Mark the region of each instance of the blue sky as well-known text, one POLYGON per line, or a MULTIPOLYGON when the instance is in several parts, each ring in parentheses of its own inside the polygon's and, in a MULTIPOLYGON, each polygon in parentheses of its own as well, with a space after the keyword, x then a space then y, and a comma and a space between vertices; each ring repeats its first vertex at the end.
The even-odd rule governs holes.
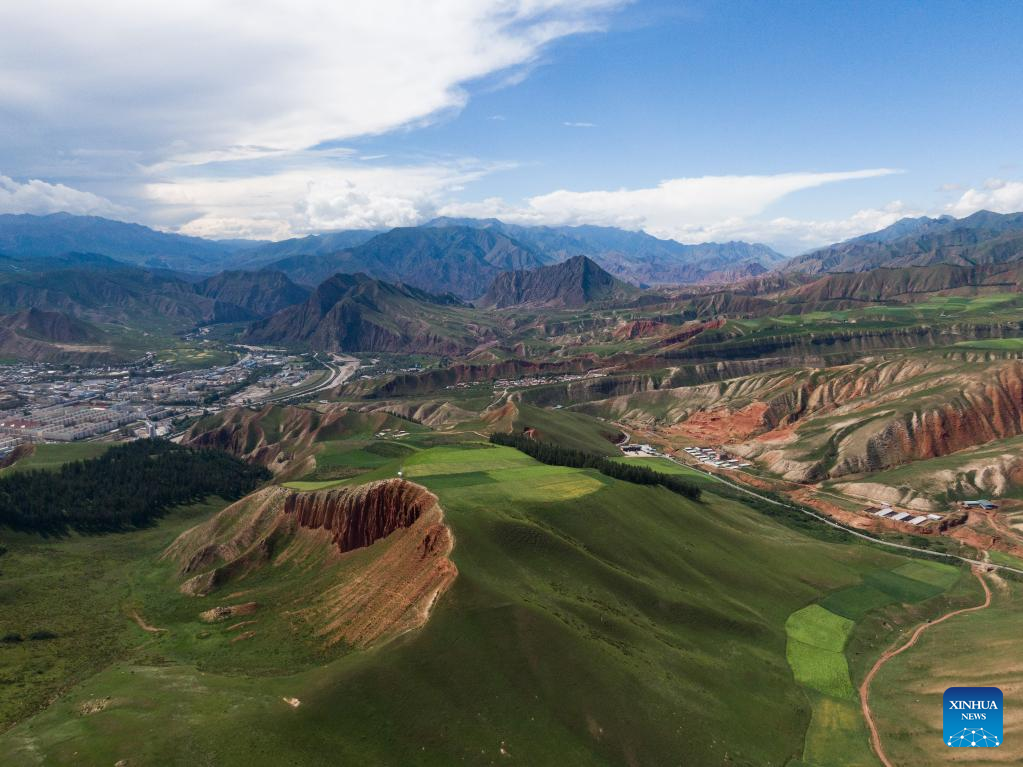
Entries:
POLYGON ((185 0, 133 18, 110 0, 82 16, 65 0, 43 0, 35 7, 0 9, 0 91, 0 210, 93 212, 207 236, 281 237, 337 228, 410 224, 435 215, 493 215, 526 223, 596 223, 638 228, 688 241, 742 239, 762 240, 790 253, 878 228, 906 215, 966 214, 982 207, 1005 211, 1023 209, 1023 3, 884 2, 644 2, 533 0, 443 0, 428 11, 398 0, 345 4, 297 0, 286 12, 249 9, 241 26, 238 4, 185 0))

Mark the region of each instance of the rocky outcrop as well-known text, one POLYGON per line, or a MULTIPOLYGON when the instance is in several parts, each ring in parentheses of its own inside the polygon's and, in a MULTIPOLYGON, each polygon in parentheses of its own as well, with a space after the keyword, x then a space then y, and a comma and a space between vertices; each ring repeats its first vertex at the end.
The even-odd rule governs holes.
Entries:
POLYGON ((613 329, 613 337, 620 340, 631 340, 639 338, 660 337, 669 333, 676 327, 669 324, 648 319, 640 320, 624 321, 613 329))
POLYGON ((330 533, 332 541, 341 553, 372 545, 400 528, 408 528, 429 508, 437 503, 436 497, 417 484, 400 480, 387 480, 349 488, 343 488, 312 493, 295 493, 288 496, 284 505, 284 513, 295 517, 299 526, 312 529, 322 529, 330 533))
POLYGON ((832 476, 883 469, 909 461, 946 455, 986 442, 1023 434, 1023 365, 1017 362, 985 375, 983 380, 972 381, 947 402, 935 407, 913 411, 887 422, 867 439, 862 452, 842 457, 831 471, 832 476))
MULTIPOLYGON (((759 459, 767 468, 793 481, 812 481, 878 472, 910 462, 935 458, 1023 434, 1023 363, 1014 360, 980 368, 931 358, 907 357, 896 360, 811 375, 807 380, 763 398, 769 406, 765 414, 765 428, 773 430, 733 448, 739 455, 759 459)), ((993 472, 985 485, 991 488, 999 485, 993 472)), ((971 487, 982 487, 970 479, 971 487)))
POLYGON ((221 449, 252 462, 266 466, 281 479, 311 471, 315 465, 313 458, 320 441, 341 439, 361 430, 376 431, 388 421, 387 413, 355 412, 340 405, 316 410, 306 407, 267 405, 258 410, 242 407, 229 408, 199 420, 182 435, 181 443, 189 446, 221 449))
POLYGON ((340 390, 344 396, 372 399, 424 394, 457 384, 539 375, 555 375, 585 372, 609 363, 593 355, 585 355, 567 359, 548 362, 519 359, 509 359, 490 364, 455 364, 448 367, 437 368, 418 373, 399 374, 383 382, 366 384, 359 382, 348 384, 340 390))

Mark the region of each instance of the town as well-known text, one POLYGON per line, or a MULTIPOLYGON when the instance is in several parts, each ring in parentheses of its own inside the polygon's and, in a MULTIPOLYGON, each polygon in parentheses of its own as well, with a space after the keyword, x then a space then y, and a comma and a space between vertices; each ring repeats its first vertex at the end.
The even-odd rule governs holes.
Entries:
POLYGON ((178 421, 221 410, 225 405, 256 405, 299 385, 323 368, 302 356, 252 347, 238 347, 233 363, 194 370, 181 370, 159 360, 153 352, 126 366, 85 368, 28 363, 0 367, 0 458, 22 443, 61 442, 96 439, 166 436, 172 434, 178 421))

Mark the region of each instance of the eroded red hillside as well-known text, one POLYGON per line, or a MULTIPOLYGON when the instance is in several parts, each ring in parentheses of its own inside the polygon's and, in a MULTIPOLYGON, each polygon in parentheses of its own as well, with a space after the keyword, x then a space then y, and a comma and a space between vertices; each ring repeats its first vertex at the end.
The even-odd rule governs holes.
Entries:
MULTIPOLYGON (((457 569, 449 557, 454 541, 436 497, 422 486, 396 478, 355 486, 312 492, 296 492, 277 487, 263 489, 227 508, 208 521, 182 534, 163 555, 177 562, 184 580, 181 592, 202 597, 244 584, 246 577, 267 567, 280 568, 278 577, 285 580, 293 573, 314 573, 312 588, 306 583, 302 590, 272 589, 268 595, 246 590, 248 601, 260 604, 259 611, 271 611, 303 623, 329 645, 343 642, 358 647, 368 646, 424 625, 435 602, 456 578, 457 569), (288 594, 283 602, 278 594, 288 594)), ((258 633, 258 615, 251 631, 258 633)))

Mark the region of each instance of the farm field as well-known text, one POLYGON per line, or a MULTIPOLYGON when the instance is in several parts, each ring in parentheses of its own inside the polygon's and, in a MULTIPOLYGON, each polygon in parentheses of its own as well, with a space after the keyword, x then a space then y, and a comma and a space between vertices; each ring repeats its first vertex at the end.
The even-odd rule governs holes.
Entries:
MULTIPOLYGON (((818 767, 841 767, 845 765, 874 765, 878 762, 869 745, 867 730, 861 714, 859 697, 852 678, 848 656, 850 639, 859 621, 885 607, 927 602, 924 614, 931 614, 936 606, 928 602, 959 583, 964 572, 959 568, 926 560, 913 560, 889 570, 881 569, 865 572, 861 583, 834 591, 818 602, 793 613, 786 622, 788 660, 797 682, 809 689, 813 710, 801 763, 818 767), (917 588, 917 583, 929 586, 927 590, 917 588)), ((858 654, 876 655, 875 647, 865 654, 862 647, 857 647, 858 654)), ((884 642, 889 638, 876 634, 874 640, 884 642)))

